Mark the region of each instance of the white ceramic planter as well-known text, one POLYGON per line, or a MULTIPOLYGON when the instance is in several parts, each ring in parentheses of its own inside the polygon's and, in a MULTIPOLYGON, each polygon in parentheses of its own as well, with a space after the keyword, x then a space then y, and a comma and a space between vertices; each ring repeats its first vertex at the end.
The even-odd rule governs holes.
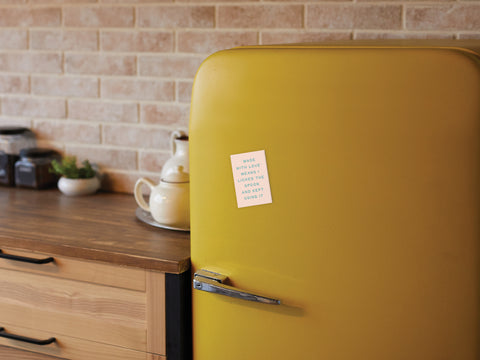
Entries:
POLYGON ((66 195, 70 196, 74 196, 87 195, 95 193, 100 187, 100 183, 99 179, 95 176, 96 177, 85 179, 73 179, 61 177, 58 182, 58 187, 61 192, 66 195))

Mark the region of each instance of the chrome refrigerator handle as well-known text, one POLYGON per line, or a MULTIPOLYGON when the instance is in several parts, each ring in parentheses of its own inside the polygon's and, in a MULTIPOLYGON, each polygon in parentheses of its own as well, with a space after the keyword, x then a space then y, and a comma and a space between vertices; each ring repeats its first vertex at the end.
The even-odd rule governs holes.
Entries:
POLYGON ((259 295, 230 286, 223 284, 223 283, 227 278, 227 276, 217 273, 202 269, 194 273, 193 285, 194 289, 209 292, 241 299, 251 301, 267 304, 277 305, 281 304, 280 300, 270 298, 259 295))

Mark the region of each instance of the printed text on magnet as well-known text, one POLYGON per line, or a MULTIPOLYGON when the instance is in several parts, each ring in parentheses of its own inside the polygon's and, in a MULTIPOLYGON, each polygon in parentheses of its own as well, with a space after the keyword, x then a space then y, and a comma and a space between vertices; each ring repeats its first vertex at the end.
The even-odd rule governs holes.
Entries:
POLYGON ((231 155, 231 161, 236 194, 238 208, 272 203, 272 199, 265 153, 264 150, 231 155))

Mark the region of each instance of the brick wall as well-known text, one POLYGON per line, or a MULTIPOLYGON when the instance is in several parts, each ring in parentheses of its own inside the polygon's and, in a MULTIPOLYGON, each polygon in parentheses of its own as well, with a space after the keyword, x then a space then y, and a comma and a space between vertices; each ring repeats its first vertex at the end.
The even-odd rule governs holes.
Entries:
POLYGON ((178 128, 187 129, 191 86, 196 69, 207 55, 218 50, 240 45, 344 39, 402 38, 480 38, 480 0, 450 1, 381 0, 327 1, 278 0, 266 1, 231 0, 0 0, 0 125, 13 124, 31 127, 37 135, 40 145, 56 148, 65 153, 97 162, 106 173, 105 189, 122 192, 131 192, 136 178, 146 175, 157 180, 162 164, 169 156, 169 136, 171 131, 178 128))

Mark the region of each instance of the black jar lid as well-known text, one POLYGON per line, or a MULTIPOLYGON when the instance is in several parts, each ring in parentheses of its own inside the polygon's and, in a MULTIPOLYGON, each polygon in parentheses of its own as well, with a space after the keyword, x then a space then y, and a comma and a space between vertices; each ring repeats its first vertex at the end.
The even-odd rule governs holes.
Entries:
POLYGON ((5 126, 6 127, 0 127, 0 135, 17 135, 24 134, 29 132, 31 131, 27 128, 23 127, 5 126))
POLYGON ((60 154, 56 151, 51 149, 43 148, 26 148, 20 150, 20 157, 25 158, 48 158, 50 157, 59 155, 60 154))

